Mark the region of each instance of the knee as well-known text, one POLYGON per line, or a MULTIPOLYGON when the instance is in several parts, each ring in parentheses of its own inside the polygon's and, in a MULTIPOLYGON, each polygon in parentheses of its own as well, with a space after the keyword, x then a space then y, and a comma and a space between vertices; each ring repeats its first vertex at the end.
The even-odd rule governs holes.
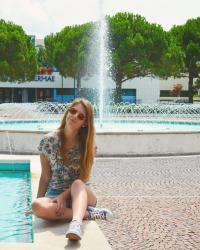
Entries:
POLYGON ((78 179, 74 181, 71 186, 71 190, 81 190, 86 188, 85 184, 82 180, 78 179))
POLYGON ((39 200, 37 198, 36 200, 32 202, 32 208, 33 214, 37 216, 38 217, 42 218, 45 217, 45 212, 39 200))
POLYGON ((33 201, 32 204, 32 210, 34 213, 39 210, 40 210, 41 206, 40 205, 40 201, 39 203, 37 199, 33 201))

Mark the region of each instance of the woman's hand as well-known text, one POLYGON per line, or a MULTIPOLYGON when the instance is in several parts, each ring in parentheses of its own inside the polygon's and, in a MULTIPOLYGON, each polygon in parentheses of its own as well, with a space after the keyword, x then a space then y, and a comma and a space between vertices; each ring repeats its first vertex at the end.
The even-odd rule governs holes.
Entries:
POLYGON ((64 215, 64 212, 66 208, 66 198, 64 194, 65 193, 61 193, 61 194, 55 197, 52 201, 57 204, 56 213, 58 217, 59 215, 59 217, 64 215))

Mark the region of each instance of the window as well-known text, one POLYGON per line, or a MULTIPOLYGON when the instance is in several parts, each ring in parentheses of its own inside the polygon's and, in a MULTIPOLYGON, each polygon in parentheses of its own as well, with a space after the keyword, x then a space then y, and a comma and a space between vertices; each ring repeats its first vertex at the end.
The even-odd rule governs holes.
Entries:
POLYGON ((72 88, 65 88, 61 89, 57 89, 56 91, 57 95, 62 95, 60 96, 65 95, 74 95, 74 89, 72 88))

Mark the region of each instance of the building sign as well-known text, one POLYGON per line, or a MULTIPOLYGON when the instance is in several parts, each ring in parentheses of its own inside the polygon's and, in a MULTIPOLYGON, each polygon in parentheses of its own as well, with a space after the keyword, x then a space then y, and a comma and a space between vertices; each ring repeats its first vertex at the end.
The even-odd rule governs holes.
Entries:
POLYGON ((35 77, 35 81, 40 81, 51 82, 55 82, 55 76, 53 75, 36 75, 35 77))

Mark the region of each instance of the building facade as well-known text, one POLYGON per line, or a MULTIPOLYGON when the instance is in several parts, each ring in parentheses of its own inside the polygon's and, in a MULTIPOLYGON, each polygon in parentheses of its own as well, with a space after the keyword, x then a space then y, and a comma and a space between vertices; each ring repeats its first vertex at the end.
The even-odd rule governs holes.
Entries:
MULTIPOLYGON (((78 94, 76 81, 72 78, 65 78, 61 76, 58 72, 52 72, 52 74, 44 74, 36 75, 34 81, 21 83, 13 82, 0 82, 0 103, 19 102, 33 102, 42 101, 65 102, 71 102, 78 94)), ((122 101, 130 103, 153 103, 158 101, 160 93, 159 84, 159 80, 151 78, 135 78, 127 81, 122 84, 122 101)), ((80 96, 84 96, 92 101, 95 101, 95 97, 98 96, 99 89, 98 76, 94 76, 89 78, 81 78, 81 85, 80 96)), ((112 93, 114 98, 115 88, 115 83, 110 78, 106 79, 104 93, 112 93)))
MULTIPOLYGON (((81 88, 79 92, 77 90, 77 82, 72 78, 65 78, 60 75, 59 72, 54 71, 48 72, 44 72, 36 75, 34 81, 21 83, 13 82, 0 82, 0 103, 19 102, 35 102, 42 101, 65 102, 70 102, 79 95, 87 98, 94 102, 99 92, 99 87, 98 76, 87 77, 81 78, 81 88)), ((183 90, 187 91, 188 87, 187 78, 176 79, 170 78, 167 80, 162 80, 158 78, 143 77, 141 78, 136 78, 123 82, 122 87, 122 101, 130 103, 145 103, 149 104, 158 102, 162 96, 169 95, 170 90, 172 90, 174 85, 178 83, 183 84, 183 90)), ((113 80, 108 77, 105 81, 104 94, 108 97, 110 101, 114 100, 115 90, 116 86, 113 80)), ((44 43, 43 39, 36 39, 32 36, 30 37, 35 44, 37 51, 44 43)))

